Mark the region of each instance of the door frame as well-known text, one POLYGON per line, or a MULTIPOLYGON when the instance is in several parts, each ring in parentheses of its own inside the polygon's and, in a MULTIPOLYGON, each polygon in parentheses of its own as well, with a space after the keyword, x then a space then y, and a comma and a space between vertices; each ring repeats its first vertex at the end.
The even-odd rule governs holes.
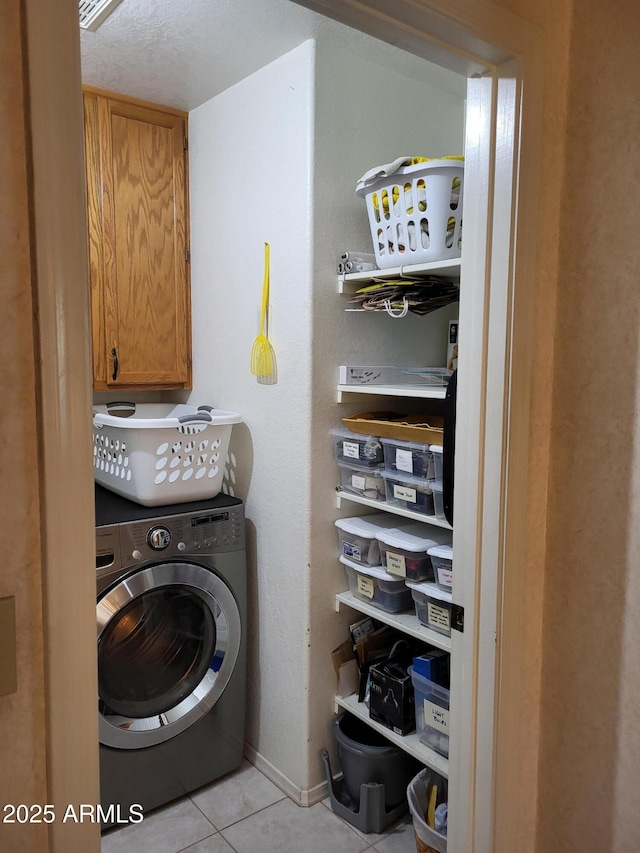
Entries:
MULTIPOLYGON (((483 0, 293 0, 306 6, 468 76, 488 71, 497 89, 506 63, 515 61, 515 76, 505 76, 517 105, 518 121, 511 122, 515 141, 514 160, 504 163, 493 145, 491 190, 496 200, 511 191, 512 204, 491 222, 486 281, 493 295, 503 288, 497 312, 485 320, 501 326, 501 345, 484 349, 484 361, 502 364, 502 381, 483 389, 484 434, 483 463, 502 460, 485 486, 480 506, 500 505, 499 515, 479 517, 486 562, 495 558, 495 567, 475 590, 473 609, 483 617, 495 607, 496 640, 485 632, 478 664, 486 670, 494 660, 495 692, 474 684, 476 711, 496 702, 489 720, 479 716, 472 737, 484 747, 474 753, 474 771, 480 776, 484 761, 494 767, 491 814, 480 821, 477 783, 469 792, 464 827, 469 843, 451 838, 450 853, 499 853, 516 848, 521 853, 534 850, 538 725, 540 619, 539 595, 531 606, 532 579, 526 575, 526 486, 530 444, 529 392, 531 381, 539 162, 538 143, 542 98, 542 33, 522 19, 483 0), (500 430, 488 416, 498 406, 500 430), (517 741, 524 725, 528 744, 517 741), (505 585, 504 566, 509 565, 509 586, 505 585), (506 795, 496 800, 496 788, 506 795)), ((42 506, 44 644, 48 677, 45 698, 49 797, 57 804, 98 802, 98 753, 93 605, 95 598, 94 558, 91 457, 77 451, 90 445, 91 372, 83 178, 80 165, 83 155, 79 46, 76 0, 60 0, 55 6, 42 0, 23 0, 30 108, 32 175, 32 229, 39 364, 40 493, 42 506), (75 620, 68 620, 69 601, 74 601, 75 620)), ((99 826, 56 822, 50 826, 50 851, 89 853, 99 850, 99 826)), ((501 114, 496 100, 490 114, 494 132, 501 114)))
POLYGON ((465 633, 452 632, 452 653, 457 659, 451 683, 450 798, 457 817, 449 827, 448 848, 452 853, 495 853, 517 849, 520 853, 535 850, 535 834, 539 714, 542 572, 533 579, 527 569, 527 514, 537 218, 544 34, 524 20, 481 0, 293 0, 299 4, 466 76, 469 82, 467 106, 463 270, 461 286, 468 298, 461 302, 459 334, 464 343, 459 355, 455 552, 462 576, 454 572, 454 600, 465 608, 465 633))
POLYGON ((41 567, 45 693, 32 699, 44 709, 46 739, 47 803, 53 805, 56 819, 48 825, 48 853, 97 853, 100 848, 100 822, 63 820, 68 806, 91 805, 95 808, 99 802, 98 720, 96 712, 97 679, 95 633, 95 523, 92 468, 91 369, 85 180, 83 170, 84 151, 77 2, 65 0, 52 4, 44 0, 21 0, 26 98, 27 156, 29 166, 30 243, 33 271, 36 411, 20 413, 22 417, 34 417, 38 431, 39 524, 42 538, 41 567))

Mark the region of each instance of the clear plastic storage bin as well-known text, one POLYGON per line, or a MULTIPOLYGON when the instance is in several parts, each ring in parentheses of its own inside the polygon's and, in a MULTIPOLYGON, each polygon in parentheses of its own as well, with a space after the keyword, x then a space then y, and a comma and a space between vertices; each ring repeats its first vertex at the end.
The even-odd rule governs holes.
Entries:
POLYGON ((446 521, 446 518, 444 510, 443 489, 443 485, 442 481, 433 480, 428 482, 433 494, 433 513, 439 520, 446 521))
POLYGON ((345 567, 350 592, 356 597, 388 612, 396 613, 410 609, 412 604, 411 593, 402 579, 389 574, 381 567, 367 567, 359 566, 341 555, 340 561, 345 567))
POLYGON ((452 587, 453 569, 453 548, 449 545, 438 545, 429 549, 428 553, 431 559, 434 571, 436 582, 439 588, 445 591, 451 592, 452 587))
POLYGON ((451 636, 451 613, 452 607, 451 594, 439 589, 435 583, 417 583, 406 581, 407 585, 410 589, 415 605, 415 610, 419 621, 428 628, 447 636, 451 636))
POLYGON ((331 431, 334 443, 335 458, 337 462, 371 468, 382 467, 384 460, 383 448, 380 440, 377 436, 353 433, 346 429, 339 428, 331 431))
POLYGON ((433 459, 430 445, 409 441, 382 438, 381 440, 384 450, 384 462, 386 470, 408 474, 424 479, 434 479, 433 459))
POLYGON ((426 515, 434 515, 434 500, 430 482, 412 475, 383 470, 381 475, 385 478, 386 499, 389 504, 426 515))
POLYGON ((367 469, 339 464, 341 482, 340 487, 343 491, 361 496, 371 500, 384 502, 386 498, 385 482, 379 470, 373 469, 367 469))
POLYGON ((381 563, 388 573, 416 582, 435 580, 430 549, 434 549, 439 543, 437 539, 425 537, 425 526, 421 521, 401 529, 390 529, 377 534, 380 551, 381 563))
POLYGON ((415 699, 416 729, 420 741, 440 754, 448 757, 449 751, 449 723, 450 691, 421 676, 411 666, 409 670, 414 688, 415 699))
POLYGON ((166 403, 127 403, 96 404, 93 408, 93 444, 94 478, 100 485, 139 504, 153 506, 214 498, 221 490, 232 426, 242 421, 241 415, 207 406, 166 403))
POLYGON ((354 562, 371 566, 380 565, 380 557, 379 546, 376 536, 380 530, 398 526, 398 521, 394 519, 387 513, 376 513, 365 518, 357 517, 350 517, 336 520, 335 524, 338 530, 338 543, 341 554, 354 562))
POLYGON ((434 468, 433 478, 437 481, 443 482, 443 447, 440 445, 430 445, 434 468))

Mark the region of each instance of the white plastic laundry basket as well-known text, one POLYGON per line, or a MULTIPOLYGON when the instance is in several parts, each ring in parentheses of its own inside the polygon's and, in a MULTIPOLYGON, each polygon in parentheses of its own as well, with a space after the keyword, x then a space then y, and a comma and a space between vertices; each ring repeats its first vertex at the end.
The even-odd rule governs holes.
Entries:
POLYGON ((152 506, 213 498, 221 491, 225 464, 233 424, 242 422, 241 415, 207 406, 197 407, 183 404, 145 403, 113 403, 93 406, 93 451, 95 480, 104 487, 142 505, 152 506))
POLYGON ((405 265, 452 259, 460 256, 463 200, 464 164, 456 159, 440 159, 403 167, 388 177, 383 177, 368 183, 359 182, 356 189, 358 195, 365 198, 376 260, 379 268, 383 269, 405 265))

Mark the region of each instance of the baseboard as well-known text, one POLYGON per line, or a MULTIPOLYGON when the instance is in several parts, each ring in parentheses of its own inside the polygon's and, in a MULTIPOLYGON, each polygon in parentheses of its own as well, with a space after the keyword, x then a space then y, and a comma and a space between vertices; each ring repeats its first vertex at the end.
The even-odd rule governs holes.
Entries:
POLYGON ((297 804, 306 807, 311 806, 329 796, 329 790, 326 780, 310 789, 301 789, 249 744, 245 742, 244 749, 244 754, 247 760, 255 766, 297 804))

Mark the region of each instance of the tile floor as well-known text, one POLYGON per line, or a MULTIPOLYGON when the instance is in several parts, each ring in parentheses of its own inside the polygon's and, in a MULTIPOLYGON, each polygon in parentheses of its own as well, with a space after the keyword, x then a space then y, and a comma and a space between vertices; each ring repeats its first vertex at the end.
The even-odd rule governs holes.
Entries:
POLYGON ((257 769, 245 761, 238 770, 184 798, 150 813, 141 823, 110 830, 102 836, 102 853, 354 853, 415 853, 416 849, 411 821, 408 814, 383 834, 363 834, 333 813, 328 799, 308 808, 299 807, 257 769))

